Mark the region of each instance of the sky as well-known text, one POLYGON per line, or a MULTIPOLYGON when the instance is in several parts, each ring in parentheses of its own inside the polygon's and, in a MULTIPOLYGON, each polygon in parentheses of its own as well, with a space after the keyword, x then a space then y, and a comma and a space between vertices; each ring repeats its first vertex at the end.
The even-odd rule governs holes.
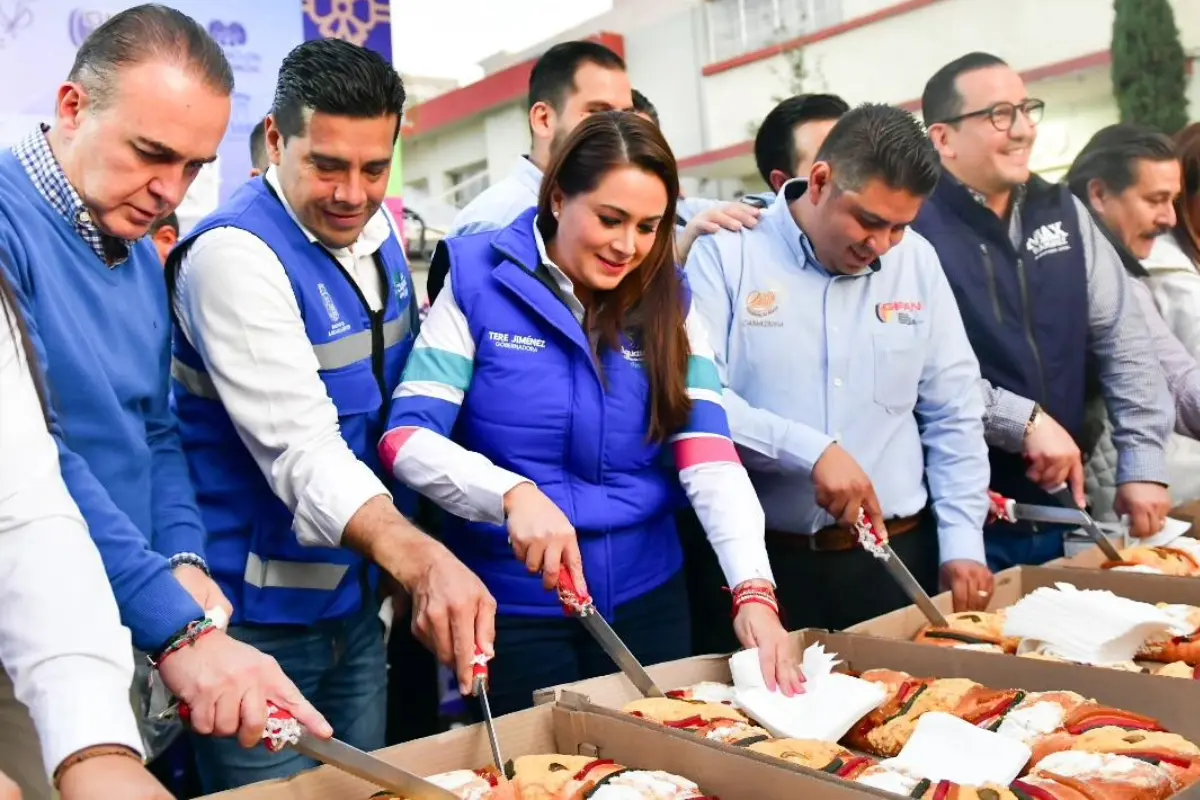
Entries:
POLYGON ((436 77, 451 77, 465 84, 481 78, 484 72, 476 65, 479 60, 501 51, 519 51, 610 9, 612 0, 391 0, 391 23, 393 34, 393 60, 401 72, 414 75, 436 77))

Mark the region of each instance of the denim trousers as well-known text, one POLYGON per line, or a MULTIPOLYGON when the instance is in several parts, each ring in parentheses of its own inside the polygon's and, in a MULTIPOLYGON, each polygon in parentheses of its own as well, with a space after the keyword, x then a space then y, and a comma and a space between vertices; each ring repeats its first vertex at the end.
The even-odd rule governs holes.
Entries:
MULTIPOLYGON (((387 667, 383 631, 376 605, 371 606, 347 618, 304 626, 231 626, 231 636, 275 658, 284 672, 333 727, 335 736, 362 750, 371 751, 384 747, 387 704, 387 667)), ((222 791, 264 780, 289 777, 317 765, 314 761, 289 748, 272 754, 263 746, 244 750, 235 738, 193 737, 200 782, 206 793, 222 791)))
MULTIPOLYGON (((489 702, 494 715, 506 714, 532 707, 534 693, 540 689, 618 672, 618 668, 576 619, 558 615, 551 617, 530 617, 498 613, 496 623, 495 657, 489 664, 489 702)), ((685 578, 681 570, 659 586, 640 596, 618 606, 610 623, 617 634, 644 666, 684 658, 691 655, 690 619, 685 578)))

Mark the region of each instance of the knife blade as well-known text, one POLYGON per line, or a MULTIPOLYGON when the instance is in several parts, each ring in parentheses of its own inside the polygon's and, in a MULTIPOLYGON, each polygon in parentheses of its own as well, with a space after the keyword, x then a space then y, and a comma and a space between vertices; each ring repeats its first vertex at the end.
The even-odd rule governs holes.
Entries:
POLYGON ((304 730, 292 746, 298 751, 320 762, 402 795, 407 800, 460 800, 458 795, 427 780, 384 761, 338 739, 321 739, 304 730))
POLYGON ((1081 526, 1089 535, 1109 560, 1120 562, 1124 561, 1116 547, 1097 525, 1088 512, 1077 505, 1073 493, 1066 485, 1051 493, 1055 498, 1067 508, 1077 510, 1082 516, 1083 521, 1081 526))
POLYGON ((503 775, 505 762, 501 754, 498 738, 487 692, 489 677, 486 656, 481 649, 477 647, 473 664, 473 673, 475 693, 479 700, 493 758, 496 767, 503 775))
POLYGON ((1088 513, 1076 505, 1070 488, 1063 487, 1050 493, 1064 505, 1060 506, 1049 506, 1021 503, 1004 497, 995 492, 989 490, 989 497, 992 507, 992 515, 1000 520, 1010 522, 1021 521, 1071 525, 1083 529, 1101 550, 1109 560, 1124 561, 1116 547, 1106 535, 1102 532, 1088 513))
POLYGON ((949 623, 911 572, 895 552, 886 538, 881 535, 868 515, 860 510, 856 531, 860 545, 868 552, 881 562, 891 576, 934 627, 949 628, 949 623))
MULTIPOLYGON (((313 735, 288 712, 268 703, 268 716, 263 735, 263 744, 270 752, 278 752, 289 746, 317 761, 329 765, 393 792, 398 792, 408 800, 462 800, 457 795, 425 779, 393 765, 335 738, 322 739, 313 735)), ((166 713, 176 714, 185 724, 190 720, 190 709, 186 704, 180 703, 166 713)))
POLYGON ((665 697, 644 668, 595 607, 590 596, 577 592, 569 574, 565 570, 560 573, 558 588, 559 599, 566 613, 579 619, 595 640, 623 673, 645 697, 665 697))

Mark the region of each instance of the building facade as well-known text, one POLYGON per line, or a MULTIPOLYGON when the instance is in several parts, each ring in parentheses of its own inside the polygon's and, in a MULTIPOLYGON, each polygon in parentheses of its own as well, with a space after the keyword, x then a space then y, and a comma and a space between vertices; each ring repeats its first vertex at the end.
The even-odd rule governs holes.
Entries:
MULTIPOLYGON (((459 208, 509 170, 514 160, 528 150, 526 89, 529 72, 538 54, 559 41, 588 37, 603 42, 626 58, 633 83, 658 107, 664 131, 680 163, 688 192, 716 198, 764 188, 754 168, 751 145, 755 126, 777 101, 798 91, 830 91, 852 102, 890 102, 919 113, 919 97, 926 80, 939 66, 973 49, 999 54, 1024 75, 1031 95, 1048 103, 1033 158, 1035 170, 1056 179, 1095 130, 1118 119, 1109 77, 1112 0, 683 0, 614 0, 613 10, 522 53, 496 55, 482 62, 485 78, 422 102, 409 113, 404 135, 406 189, 459 208)), ((1171 0, 1186 53, 1200 56, 1200 1, 1171 0)), ((1200 118, 1200 81, 1193 72, 1188 89, 1192 118, 1200 118)))

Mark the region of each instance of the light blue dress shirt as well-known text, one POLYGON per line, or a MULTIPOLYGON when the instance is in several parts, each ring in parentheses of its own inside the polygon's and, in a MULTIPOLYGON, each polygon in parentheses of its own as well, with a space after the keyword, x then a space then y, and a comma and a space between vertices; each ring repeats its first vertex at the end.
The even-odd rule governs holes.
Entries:
POLYGON ((982 528, 987 512, 990 471, 984 434, 980 372, 953 295, 932 245, 912 230, 871 269, 852 277, 829 272, 819 264, 808 240, 792 217, 791 205, 807 184, 801 179, 787 183, 755 229, 739 233, 723 232, 697 239, 687 261, 686 274, 708 328, 725 388, 724 401, 733 435, 764 506, 768 529, 808 535, 835 521, 817 505, 810 470, 831 443, 837 441, 870 476, 887 519, 917 514, 931 501, 937 520, 941 562, 963 558, 985 563, 982 528))
POLYGON ((509 175, 480 193, 456 215, 449 236, 458 236, 503 228, 510 224, 525 211, 537 205, 543 173, 528 157, 522 156, 517 161, 509 175))

